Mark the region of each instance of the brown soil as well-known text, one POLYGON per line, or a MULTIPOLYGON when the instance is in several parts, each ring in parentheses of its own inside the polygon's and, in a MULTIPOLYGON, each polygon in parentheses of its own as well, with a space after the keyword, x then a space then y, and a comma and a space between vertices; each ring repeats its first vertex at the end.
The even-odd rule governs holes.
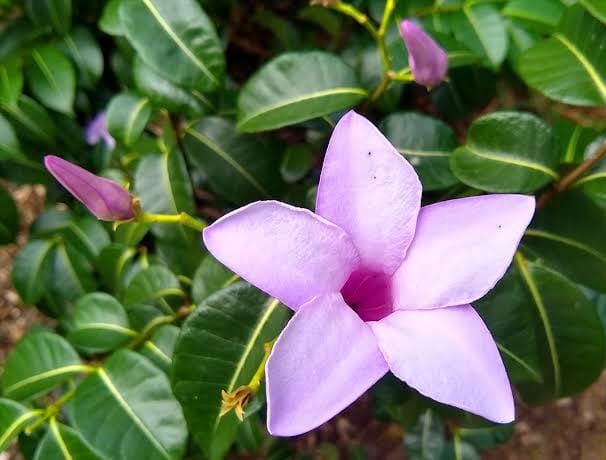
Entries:
MULTIPOLYGON (((529 408, 525 407, 520 408, 514 435, 509 442, 481 456, 485 460, 606 460, 606 371, 600 379, 584 392, 576 397, 563 399, 546 406, 529 408)), ((8 352, 33 323, 48 321, 33 308, 22 305, 11 283, 10 273, 14 257, 27 240, 27 228, 43 208, 45 196, 44 188, 39 186, 16 186, 0 183, 11 191, 18 204, 22 229, 16 244, 0 247, 0 364, 4 361, 8 352)), ((397 460, 407 458, 403 448, 401 427, 383 424, 368 416, 367 401, 363 399, 332 422, 305 436, 301 437, 294 442, 301 451, 313 452, 318 445, 327 440, 336 441, 340 447, 356 444, 364 447, 370 460, 397 460)), ((8 453, 0 454, 0 460, 16 460, 20 458, 13 447, 8 453)))

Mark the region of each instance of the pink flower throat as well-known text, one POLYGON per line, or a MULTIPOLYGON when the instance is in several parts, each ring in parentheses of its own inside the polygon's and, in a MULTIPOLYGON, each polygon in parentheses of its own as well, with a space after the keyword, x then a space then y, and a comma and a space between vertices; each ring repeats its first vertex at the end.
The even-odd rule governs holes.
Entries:
POLYGON ((393 305, 391 291, 391 277, 379 272, 375 272, 365 269, 359 269, 353 272, 341 290, 344 300, 360 317, 363 321, 376 321, 381 319, 390 314, 393 310, 393 305))

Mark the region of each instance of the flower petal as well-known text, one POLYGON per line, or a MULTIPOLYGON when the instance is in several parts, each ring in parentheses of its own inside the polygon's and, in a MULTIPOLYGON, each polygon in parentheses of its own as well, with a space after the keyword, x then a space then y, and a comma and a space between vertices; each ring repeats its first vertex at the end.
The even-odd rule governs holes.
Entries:
POLYGON ((359 256, 349 237, 342 229, 307 210, 272 201, 264 201, 250 204, 223 217, 203 231, 205 246, 218 260, 246 280, 272 296, 276 297, 294 310, 315 296, 339 291, 359 262, 359 256))
POLYGON ((400 310, 377 322, 369 322, 392 372, 399 378, 424 395, 440 402, 458 407, 499 423, 508 423, 514 420, 515 411, 511 387, 496 345, 489 331, 471 306, 465 305, 435 310, 400 310))
POLYGON ((97 176, 75 164, 53 155, 47 155, 44 159, 45 166, 48 170, 70 193, 87 207, 91 213, 99 219, 110 221, 127 220, 134 217, 134 211, 132 205, 132 198, 129 192, 117 183, 104 177, 97 176))
POLYGON ((428 86, 433 86, 438 84, 445 78, 448 67, 448 57, 446 53, 421 27, 411 20, 405 20, 400 23, 400 28, 408 53, 408 59, 410 68, 414 78, 417 83, 428 86))
POLYGON ((316 212, 348 232, 357 248, 366 269, 391 274, 398 268, 414 235, 416 220, 420 205, 421 185, 413 168, 368 120, 350 110, 338 123, 331 137, 324 162, 317 197, 316 212))
POLYGON ((507 195, 503 194, 472 197, 442 202, 422 208, 419 214, 416 233, 403 264, 393 277, 394 308, 438 308, 469 303, 485 295, 504 274, 510 264, 520 240, 533 215, 535 206, 533 197, 522 195, 507 195))
POLYGON ((345 303, 340 294, 331 294, 313 299, 301 307, 284 330, 275 345, 266 367, 268 412, 268 429, 274 436, 292 436, 306 432, 329 420, 352 403, 387 372, 388 368, 370 328, 345 303))

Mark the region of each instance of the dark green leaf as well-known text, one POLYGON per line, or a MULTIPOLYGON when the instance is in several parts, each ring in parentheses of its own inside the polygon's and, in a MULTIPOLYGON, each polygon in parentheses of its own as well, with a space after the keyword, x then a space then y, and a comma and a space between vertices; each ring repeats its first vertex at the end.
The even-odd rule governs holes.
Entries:
POLYGON ((564 118, 560 118, 554 124, 554 128, 560 150, 560 158, 562 163, 580 163, 586 158, 594 152, 598 145, 599 139, 597 139, 600 131, 594 128, 580 125, 564 118))
POLYGON ((502 11, 503 15, 540 32, 551 32, 557 25, 565 9, 564 5, 559 2, 555 2, 550 0, 534 0, 530 2, 523 0, 510 0, 502 11))
POLYGON ((165 325, 158 329, 150 339, 144 342, 139 351, 142 355, 146 357, 159 368, 166 372, 168 372, 172 363, 172 358, 174 349, 180 330, 178 327, 171 325, 165 325))
POLYGON ((296 182, 305 176, 313 166, 313 152, 309 146, 302 144, 288 146, 285 152, 280 166, 280 170, 282 177, 286 182, 291 183, 296 182))
POLYGON ((48 428, 44 437, 37 447, 33 460, 105 460, 102 456, 96 452, 92 448, 77 431, 65 425, 59 423, 53 418, 50 422, 48 428))
POLYGON ((31 61, 26 70, 26 75, 30 89, 35 96, 46 106, 63 113, 70 114, 73 112, 73 106, 75 95, 75 88, 76 82, 74 69, 68 58, 54 45, 49 45, 32 50, 31 61))
POLYGON ((405 437, 404 441, 410 460, 430 460, 439 459, 445 447, 445 435, 443 423, 439 418, 432 410, 428 409, 420 418, 417 424, 405 437))
POLYGON ((64 42, 67 52, 71 57, 78 71, 79 80, 84 88, 93 89, 97 83, 103 72, 103 56, 100 48, 95 39, 88 29, 80 26, 75 28, 70 34, 64 37, 64 42))
POLYGON ((25 5, 26 11, 32 22, 39 26, 51 26, 54 30, 60 34, 66 34, 71 26, 72 6, 71 0, 26 0, 25 5))
POLYGON ((268 130, 290 125, 352 107, 368 96, 367 91, 360 87, 353 70, 344 63, 339 57, 325 52, 312 51, 282 54, 266 64, 253 75, 242 88, 238 101, 238 130, 250 132, 268 130))
POLYGON ((604 23, 606 23, 606 4, 601 0, 580 0, 580 3, 595 17, 604 23))
POLYGON ((458 437, 454 437, 452 442, 448 442, 445 447, 439 460, 481 460, 480 456, 473 446, 463 441, 458 437))
POLYGON ((199 122, 186 130, 185 144, 187 153, 193 166, 199 170, 207 179, 214 190, 227 199, 238 204, 252 201, 256 199, 266 199, 276 195, 281 187, 281 181, 278 169, 279 160, 276 154, 262 144, 252 135, 237 133, 232 123, 225 119, 217 117, 205 117, 199 122))
POLYGON ((73 329, 67 337, 73 345, 89 354, 103 353, 114 350, 125 344, 138 334, 130 328, 129 321, 125 309, 115 298, 108 294, 99 292, 94 292, 79 298, 75 305, 73 316, 73 329))
POLYGON ((0 114, 0 160, 14 160, 19 161, 26 160, 21 151, 18 139, 11 125, 7 119, 0 114))
POLYGON ((59 335, 48 332, 35 332, 27 335, 18 343, 8 356, 4 366, 4 372, 2 378, 3 394, 7 397, 18 400, 23 400, 44 393, 68 379, 77 373, 82 372, 86 368, 80 362, 79 356, 69 343, 59 335))
POLYGON ((8 191, 3 188, 0 188, 0 245, 12 243, 15 241, 19 228, 19 215, 16 204, 8 191))
POLYGON ((157 72, 176 84, 205 91, 211 91, 221 86, 225 65, 222 47, 213 24, 206 14, 195 0, 174 0, 168 3, 161 0, 124 0, 119 7, 120 20, 123 25, 123 29, 130 42, 142 59, 157 72))
POLYGON ((577 105, 601 106, 606 104, 606 41, 602 39, 606 34, 606 26, 578 5, 570 8, 565 12, 555 33, 551 38, 542 41, 526 51, 520 58, 518 68, 520 74, 528 85, 544 94, 548 97, 565 103, 577 105))
POLYGON ((106 120, 107 128, 110 134, 128 146, 133 145, 143 131, 151 115, 151 107, 147 98, 143 98, 131 93, 122 93, 113 97, 108 106, 106 114, 106 120))
POLYGON ((0 398, 0 452, 5 450, 13 439, 30 423, 39 416, 38 412, 29 409, 16 402, 9 399, 0 398))
MULTIPOLYGON (((606 161, 601 160, 573 185, 575 187, 579 187, 585 193, 600 200, 606 199, 606 161)), ((599 136, 599 137, 586 146, 582 160, 591 157, 596 151, 606 140, 606 136, 599 136)))
POLYGON ((51 271, 52 269, 51 281, 47 287, 47 293, 54 297, 56 301, 65 302, 72 302, 84 294, 93 290, 96 288, 96 283, 92 274, 92 268, 84 255, 77 250, 69 246, 60 240, 55 246, 52 254, 51 271))
POLYGON ((456 431, 458 437, 465 442, 470 444, 480 451, 482 451, 493 448, 508 441, 512 436, 514 432, 514 425, 512 424, 497 425, 493 424, 473 427, 459 427, 456 431))
POLYGON ((96 266, 102 278, 106 285, 116 292, 120 291, 123 287, 121 281, 122 281, 124 272, 131 260, 136 255, 136 250, 121 243, 113 243, 103 248, 96 261, 96 266))
POLYGON ((119 16, 119 9, 123 0, 109 0, 105 5, 103 12, 98 24, 100 30, 108 34, 117 36, 126 35, 119 16))
POLYGON ((192 290, 192 297, 195 303, 198 304, 205 300, 209 296, 235 282, 239 277, 233 273, 209 254, 205 257, 196 271, 193 279, 192 290))
POLYGON ((145 358, 134 352, 127 350, 120 350, 110 357, 102 367, 92 374, 78 386, 71 407, 71 418, 83 437, 93 446, 109 458, 117 460, 177 460, 182 458, 185 450, 187 438, 187 429, 181 408, 173 396, 166 375, 145 358))
POLYGON ((13 55, 18 55, 20 51, 25 50, 43 36, 51 32, 50 26, 42 27, 38 27, 33 24, 26 17, 10 20, 0 33, 0 60, 4 62, 13 55))
POLYGON ((43 145, 47 148, 55 145, 55 140, 57 136, 57 129, 55 124, 47 111, 34 100, 22 94, 16 106, 11 106, 1 105, 0 108, 7 113, 18 134, 22 139, 26 139, 30 142, 43 145))
POLYGON ((559 163, 559 157, 552 129, 541 119, 529 113, 517 112, 498 112, 481 117, 473 122, 467 134, 467 143, 456 150, 451 157, 450 165, 453 173, 464 183, 479 189, 494 192, 511 192, 526 193, 534 191, 559 177, 555 169, 559 163))
POLYGON ((0 105, 16 105, 23 88, 23 77, 21 60, 17 58, 14 58, 0 63, 0 105))
POLYGON ((12 281, 23 302, 27 304, 33 304, 42 298, 46 291, 51 275, 53 256, 53 248, 56 242, 49 240, 31 240, 17 256, 14 263, 12 271, 12 281))
POLYGON ((531 226, 526 233, 525 244, 547 264, 561 272, 574 281, 585 285, 600 292, 606 292, 606 225, 604 218, 604 211, 584 195, 578 192, 561 195, 546 208, 536 214, 531 226))
POLYGON ((176 277, 170 270, 163 266, 159 265, 155 265, 141 271, 135 276, 129 284, 124 293, 123 300, 124 304, 127 308, 139 304, 156 301, 160 301, 166 297, 176 298, 183 298, 185 295, 176 277))
POLYGON ((289 314, 288 310, 256 289, 244 283, 237 283, 215 294, 200 304, 196 311, 185 322, 175 348, 172 371, 172 384, 176 395, 183 407, 188 424, 196 441, 211 460, 223 458, 236 436, 238 421, 233 412, 220 418, 221 390, 229 392, 246 383, 251 379, 263 356, 263 344, 277 337, 289 314))
POLYGON ((390 115, 382 121, 380 127, 386 136, 401 154, 405 156, 419 174, 424 190, 432 190, 446 188, 459 182, 450 170, 449 163, 450 154, 457 146, 456 136, 450 127, 439 120, 428 116, 413 112, 398 112, 390 115))

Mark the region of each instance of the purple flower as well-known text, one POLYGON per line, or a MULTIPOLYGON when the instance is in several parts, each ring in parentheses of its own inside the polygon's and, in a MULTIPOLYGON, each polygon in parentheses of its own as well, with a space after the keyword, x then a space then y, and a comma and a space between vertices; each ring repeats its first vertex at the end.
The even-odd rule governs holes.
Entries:
POLYGON ((106 127, 105 114, 101 111, 89 122, 85 129, 85 139, 88 145, 96 145, 101 140, 103 140, 110 151, 114 149, 116 145, 115 139, 111 136, 106 127))
POLYGON ((110 221, 128 220, 134 217, 132 198, 128 191, 112 180, 97 176, 74 164, 53 155, 47 155, 44 159, 45 166, 49 171, 70 193, 87 207, 98 219, 110 221))
POLYGON ((408 59, 410 68, 415 81, 420 84, 427 86, 433 86, 439 84, 445 77, 448 67, 448 58, 446 52, 419 26, 414 22, 410 20, 403 20, 400 25, 400 29, 408 52, 408 59))
POLYGON ((503 424, 514 420, 514 404, 507 374, 492 336, 470 303, 484 296, 505 273, 534 211, 534 197, 519 195, 487 195, 448 201, 420 208, 421 185, 413 168, 369 121, 352 111, 339 121, 328 146, 318 190, 316 213, 273 201, 256 202, 228 214, 203 231, 207 249, 225 265, 296 312, 277 341, 266 367, 269 432, 287 437, 309 431, 342 411, 389 371, 421 393, 440 402, 456 406, 503 424))

